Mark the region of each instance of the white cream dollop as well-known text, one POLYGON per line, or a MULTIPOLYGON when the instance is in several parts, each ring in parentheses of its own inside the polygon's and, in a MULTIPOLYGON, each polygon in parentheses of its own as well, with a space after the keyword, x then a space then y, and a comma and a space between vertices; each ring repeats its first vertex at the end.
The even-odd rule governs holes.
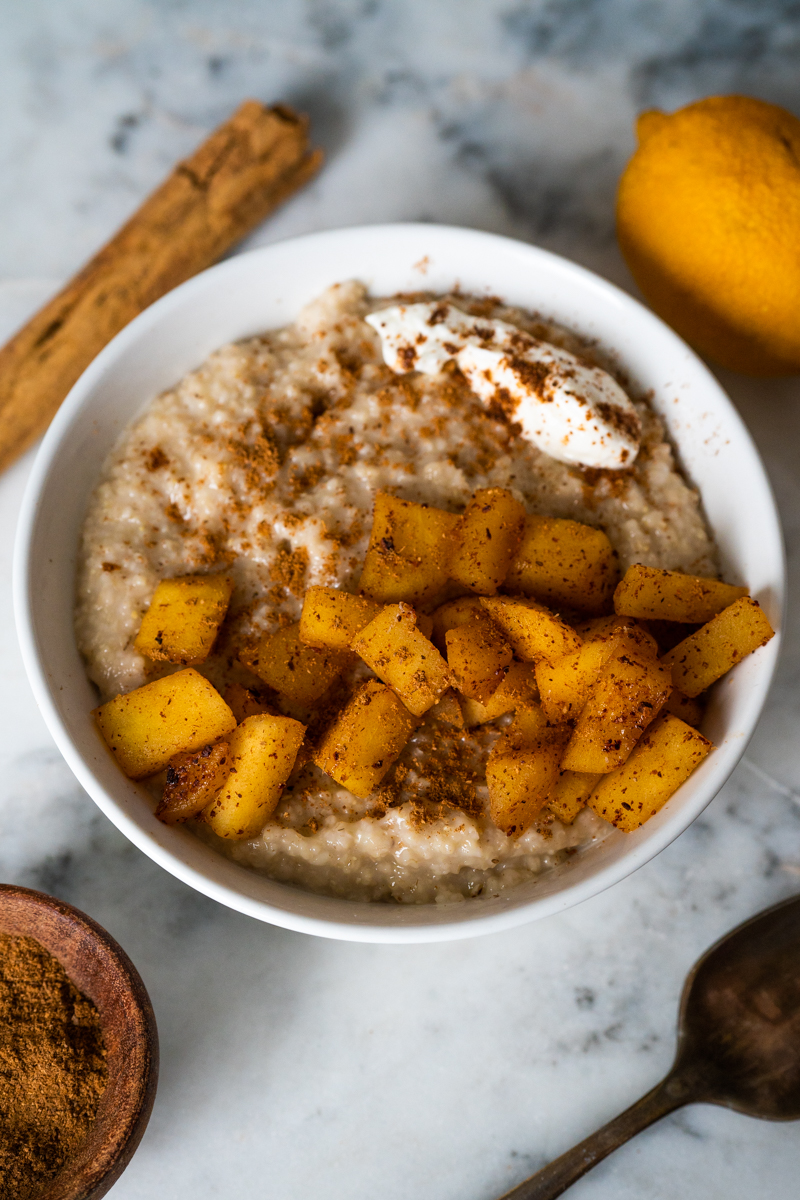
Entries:
POLYGON ((586 365, 569 352, 545 342, 502 320, 472 317, 445 301, 391 306, 369 314, 365 319, 380 335, 385 363, 398 374, 415 370, 428 374, 440 373, 448 361, 456 362, 474 393, 487 404, 497 402, 510 420, 520 425, 525 438, 551 457, 567 463, 610 469, 631 467, 640 447, 641 427, 638 415, 628 396, 612 377, 600 368, 586 365))

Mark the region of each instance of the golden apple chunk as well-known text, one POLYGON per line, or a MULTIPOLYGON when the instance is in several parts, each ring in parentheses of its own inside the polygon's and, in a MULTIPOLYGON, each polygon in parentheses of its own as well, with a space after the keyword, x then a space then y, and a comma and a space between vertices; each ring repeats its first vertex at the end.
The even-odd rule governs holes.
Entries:
POLYGON ((211 684, 193 668, 188 668, 112 699, 94 711, 96 722, 105 741, 125 774, 134 779, 144 778, 163 769, 176 754, 191 752, 225 737, 235 728, 236 720, 230 708, 211 684))
POLYGON ((540 709, 520 709, 507 733, 498 738, 487 760, 486 777, 490 801, 490 816, 497 827, 509 836, 519 836, 531 825, 547 802, 558 777, 560 759, 568 732, 564 727, 551 727, 540 709))
POLYGON ((493 595, 504 580, 519 546, 525 522, 525 509, 507 488, 496 488, 477 489, 462 516, 456 531, 456 545, 450 565, 450 576, 456 582, 478 594, 493 595))
POLYGON ((455 674, 457 686, 464 696, 486 703, 502 681, 507 668, 512 664, 513 651, 501 632, 486 613, 482 612, 480 617, 448 631, 445 636, 448 664, 455 674))
POLYGON ((331 587, 313 586, 306 592, 300 619, 299 634, 301 642, 312 647, 337 651, 348 651, 355 636, 381 611, 381 604, 374 600, 331 587))
POLYGON ((453 535, 459 521, 459 516, 440 509, 399 499, 384 493, 377 493, 375 500, 372 531, 360 581, 360 590, 381 603, 407 602, 413 604, 432 600, 445 590, 449 577, 448 570, 453 548, 453 535))
POLYGON ((410 712, 418 717, 428 710, 447 689, 456 684, 453 673, 434 645, 417 627, 416 615, 409 605, 401 603, 386 607, 358 636, 353 643, 353 650, 360 656, 382 681, 394 689, 410 712))
POLYGON ((495 622, 504 632, 513 649, 521 659, 535 661, 541 658, 553 662, 580 647, 583 641, 578 634, 546 607, 527 597, 481 597, 481 603, 495 622))
POLYGON ((635 654, 626 647, 615 652, 601 672, 577 721, 562 761, 563 769, 579 772, 608 773, 624 763, 646 727, 653 721, 673 690, 669 670, 656 660, 635 654))
POLYGON ((670 667, 675 687, 690 698, 696 697, 745 657, 767 643, 775 634, 758 602, 749 597, 743 597, 732 604, 663 656, 662 662, 670 667))
POLYGON ((571 825, 586 805, 589 796, 602 776, 594 773, 581 773, 562 770, 559 775, 547 799, 547 807, 562 824, 571 825))
POLYGON ((391 688, 374 680, 363 685, 345 708, 325 735, 314 757, 315 765, 358 797, 366 798, 375 790, 401 752, 418 723, 391 688))
POLYGON ((590 795, 587 803, 596 813, 626 832, 632 832, 655 814, 688 778, 713 747, 702 734, 671 714, 663 714, 644 735, 624 765, 602 778, 590 795))
POLYGON ((712 578, 706 578, 634 564, 627 571, 614 592, 614 609, 619 614, 644 619, 664 620, 692 624, 703 624, 740 598, 748 594, 748 588, 734 586, 712 578))
POLYGON ((226 614, 233 588, 233 581, 226 575, 206 575, 163 580, 157 586, 134 643, 134 650, 152 660, 169 662, 187 666, 202 663, 210 654, 220 626, 226 614))
POLYGON ((587 613, 601 613, 610 611, 612 597, 619 575, 616 555, 607 536, 603 531, 572 520, 533 515, 527 517, 520 547, 506 578, 506 587, 556 607, 563 606, 587 613))
POLYGON ((303 706, 310 706, 320 699, 335 680, 353 659, 351 654, 312 648, 301 642, 299 622, 264 636, 259 646, 256 671, 259 677, 288 701, 303 706))
POLYGON ((204 819, 216 835, 224 839, 239 840, 255 837, 264 826, 276 808, 286 782, 293 768, 305 734, 305 726, 291 718, 258 713, 247 718, 235 729, 230 738, 230 766, 229 773, 222 787, 204 813, 204 819))

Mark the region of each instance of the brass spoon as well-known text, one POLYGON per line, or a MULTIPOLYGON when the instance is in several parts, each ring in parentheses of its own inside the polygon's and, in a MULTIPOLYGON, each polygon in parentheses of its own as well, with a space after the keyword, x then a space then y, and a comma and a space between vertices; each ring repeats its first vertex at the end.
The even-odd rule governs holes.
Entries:
POLYGON ((714 946, 696 963, 685 984, 680 1010, 676 1059, 666 1078, 630 1108, 508 1193, 501 1200, 553 1200, 616 1148, 665 1115, 691 1102, 715 1103, 749 1115, 772 1120, 800 1119, 800 897, 776 905, 737 928, 714 946))

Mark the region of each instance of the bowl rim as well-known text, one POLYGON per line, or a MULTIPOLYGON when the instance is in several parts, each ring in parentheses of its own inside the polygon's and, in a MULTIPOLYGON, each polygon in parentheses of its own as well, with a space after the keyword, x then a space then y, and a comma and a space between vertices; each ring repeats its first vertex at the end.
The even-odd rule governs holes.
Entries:
POLYGON ((595 273, 552 252, 504 236, 456 226, 415 223, 396 223, 358 226, 312 233, 275 242, 229 258, 183 283, 150 306, 118 333, 90 364, 67 395, 43 439, 30 474, 19 515, 13 567, 14 605, 19 642, 28 679, 49 731, 77 779, 110 820, 147 855, 192 888, 240 912, 289 929, 342 940, 387 943, 427 942, 465 938, 510 928, 564 910, 609 888, 646 864, 685 830, 723 786, 744 752, 761 714, 777 663, 785 617, 785 553, 776 504, 763 463, 746 426, 716 378, 679 336, 638 300, 595 273), (766 532, 774 567, 774 597, 782 619, 773 639, 761 652, 761 666, 748 694, 746 712, 735 747, 725 744, 715 747, 715 770, 680 809, 653 834, 589 876, 552 894, 526 899, 492 912, 490 901, 479 901, 470 915, 450 921, 446 909, 465 905, 403 905, 408 917, 396 927, 367 916, 363 910, 393 907, 321 896, 325 913, 296 912, 291 893, 299 894, 310 903, 314 893, 283 883, 280 904, 253 897, 189 864, 139 826, 97 778, 73 742, 55 703, 47 673, 39 653, 34 619, 32 543, 43 489, 66 436, 96 385, 119 356, 166 317, 202 291, 243 269, 243 260, 255 267, 275 254, 316 252, 354 237, 373 239, 376 248, 383 239, 417 233, 444 241, 475 242, 518 254, 530 264, 541 264, 621 311, 637 314, 686 361, 714 394, 740 444, 747 448, 751 473, 749 488, 759 492, 761 503, 771 515, 772 527, 766 532), (413 921, 409 910, 437 909, 441 919, 413 921))
POLYGON ((41 1189, 41 1200, 100 1200, 122 1174, 137 1149, 150 1118, 157 1088, 159 1060, 158 1032, 151 1001, 138 971, 122 947, 103 927, 76 907, 43 892, 11 884, 0 884, 0 933, 34 938, 61 964, 74 986, 97 1006, 104 1034, 110 1027, 109 1006, 93 988, 98 966, 112 993, 115 1012, 123 1014, 124 1032, 109 1061, 116 1067, 100 1099, 97 1116, 78 1151, 41 1189), (73 949, 73 956, 65 951, 65 945, 73 949))

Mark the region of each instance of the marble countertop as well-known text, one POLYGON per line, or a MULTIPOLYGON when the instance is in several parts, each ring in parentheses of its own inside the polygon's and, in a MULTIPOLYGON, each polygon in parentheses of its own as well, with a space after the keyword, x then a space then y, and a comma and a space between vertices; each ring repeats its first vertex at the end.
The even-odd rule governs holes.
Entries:
MULTIPOLYGON (((763 453, 782 512, 790 566, 789 628, 782 664, 759 728, 732 779, 695 824, 656 860, 610 891, 560 916, 501 935, 440 946, 379 947, 328 942, 261 925, 193 893, 130 846, 79 788, 50 740, 25 680, 11 617, 10 568, 14 525, 31 455, 0 478, 0 877, 42 889, 78 905, 109 929, 134 959, 151 994, 161 1034, 162 1068, 154 1114, 140 1149, 112 1194, 120 1200, 150 1197, 294 1200, 323 1192, 331 1200, 491 1200, 647 1091, 670 1066, 681 981, 699 953, 737 922, 800 889, 800 647, 797 560, 800 538, 800 383, 758 382, 719 373, 763 453)), ((443 221, 507 233, 559 251, 635 292, 614 244, 614 181, 633 145, 632 120, 642 106, 672 107, 711 92, 746 91, 800 110, 797 64, 800 15, 792 4, 725 0, 438 0, 308 0, 290 5, 277 0, 63 0, 59 5, 0 3, 0 160, 0 336, 5 336, 106 238, 164 173, 245 96, 287 100, 309 111, 329 161, 320 177, 252 236, 250 245, 330 226, 400 219, 443 221)), ((676 1196, 793 1199, 800 1166, 799 1127, 758 1122, 724 1110, 698 1105, 661 1121, 576 1185, 575 1200, 655 1200, 676 1196)))

